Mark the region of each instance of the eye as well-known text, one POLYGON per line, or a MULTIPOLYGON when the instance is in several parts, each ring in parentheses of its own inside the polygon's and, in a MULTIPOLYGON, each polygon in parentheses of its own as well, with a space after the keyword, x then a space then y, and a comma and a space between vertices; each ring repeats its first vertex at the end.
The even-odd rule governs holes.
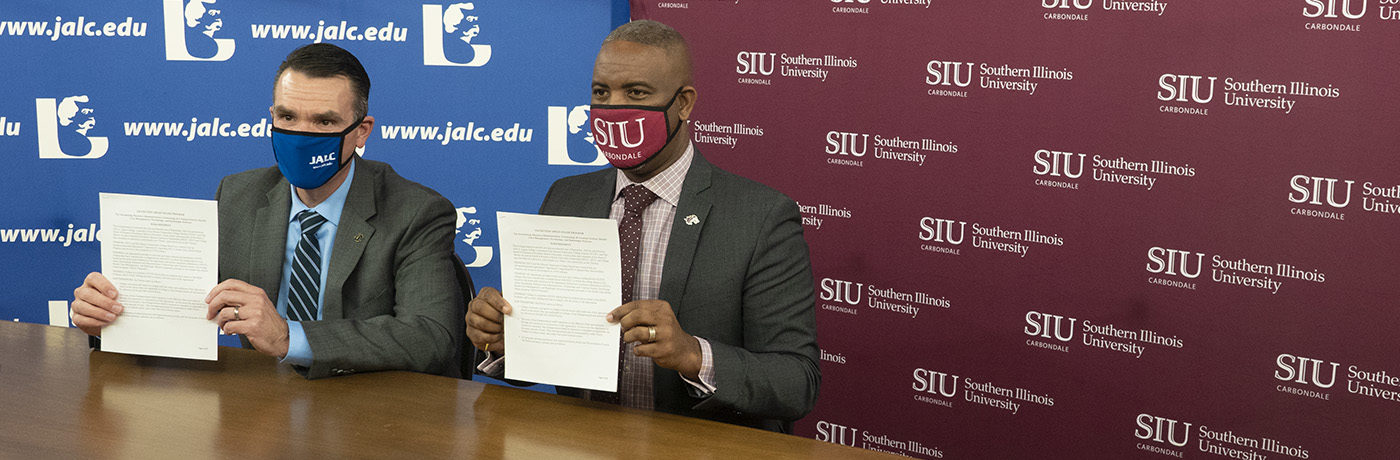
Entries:
POLYGON ((643 99, 650 95, 650 93, 644 90, 638 89, 632 89, 628 90, 628 96, 637 99, 643 99))
POLYGON ((322 120, 318 123, 322 126, 326 127, 330 127, 334 125, 334 123, 330 120, 322 120))
POLYGON ((279 115, 279 119, 283 120, 284 121, 291 121, 294 119, 291 115, 285 114, 281 114, 283 115, 279 115))
POLYGON ((593 91, 593 96, 597 98, 605 98, 608 94, 607 90, 600 88, 594 88, 593 91))

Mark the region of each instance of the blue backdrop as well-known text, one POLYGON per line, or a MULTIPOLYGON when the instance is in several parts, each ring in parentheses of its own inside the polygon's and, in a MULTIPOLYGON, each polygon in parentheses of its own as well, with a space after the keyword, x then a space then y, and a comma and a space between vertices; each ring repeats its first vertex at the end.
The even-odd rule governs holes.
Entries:
POLYGON ((606 31, 628 19, 628 3, 616 0, 481 0, 462 2, 163 0, 85 2, 8 0, 0 4, 0 51, 8 69, 0 79, 5 95, 0 101, 0 194, 0 292, 0 319, 65 326, 73 290, 88 272, 99 270, 98 192, 113 192, 211 199, 221 176, 274 164, 268 133, 271 94, 277 66, 291 49, 312 42, 331 42, 356 53, 372 79, 369 113, 377 118, 376 128, 362 155, 391 164, 401 175, 436 189, 458 207, 457 250, 479 286, 499 286, 495 211, 534 212, 553 179, 599 168, 604 162, 579 129, 586 121, 592 62, 606 31))

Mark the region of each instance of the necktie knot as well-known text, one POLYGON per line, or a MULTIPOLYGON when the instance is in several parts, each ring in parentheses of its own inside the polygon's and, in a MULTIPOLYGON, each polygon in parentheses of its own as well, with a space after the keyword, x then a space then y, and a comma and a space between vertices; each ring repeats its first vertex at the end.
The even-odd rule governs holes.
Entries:
POLYGON ((639 184, 632 184, 623 189, 622 194, 624 201, 625 212, 630 215, 640 216, 642 211, 660 197, 645 187, 639 184))
POLYGON ((303 235, 307 235, 314 236, 321 226, 328 220, 316 212, 309 210, 300 211, 296 216, 301 225, 303 235))

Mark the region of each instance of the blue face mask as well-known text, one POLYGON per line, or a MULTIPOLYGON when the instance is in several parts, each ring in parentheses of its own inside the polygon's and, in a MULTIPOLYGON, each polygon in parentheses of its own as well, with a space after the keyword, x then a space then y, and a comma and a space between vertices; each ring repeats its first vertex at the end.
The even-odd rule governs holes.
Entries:
POLYGON ((314 189, 326 184, 342 167, 341 155, 345 136, 358 127, 364 118, 339 133, 318 133, 287 130, 273 127, 271 138, 276 162, 282 174, 293 186, 303 189, 314 189))

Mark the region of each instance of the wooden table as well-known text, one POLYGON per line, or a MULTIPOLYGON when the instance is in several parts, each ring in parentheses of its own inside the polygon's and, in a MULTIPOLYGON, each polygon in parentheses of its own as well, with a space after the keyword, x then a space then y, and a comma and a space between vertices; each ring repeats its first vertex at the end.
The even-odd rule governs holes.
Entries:
POLYGON ((646 459, 737 458, 889 458, 885 454, 704 420, 631 409, 531 391, 409 372, 380 372, 308 381, 274 359, 249 350, 221 348, 217 362, 157 358, 89 351, 85 334, 77 330, 22 323, 0 323, 0 458, 336 458, 412 458, 416 457, 559 459, 642 458, 646 459))

